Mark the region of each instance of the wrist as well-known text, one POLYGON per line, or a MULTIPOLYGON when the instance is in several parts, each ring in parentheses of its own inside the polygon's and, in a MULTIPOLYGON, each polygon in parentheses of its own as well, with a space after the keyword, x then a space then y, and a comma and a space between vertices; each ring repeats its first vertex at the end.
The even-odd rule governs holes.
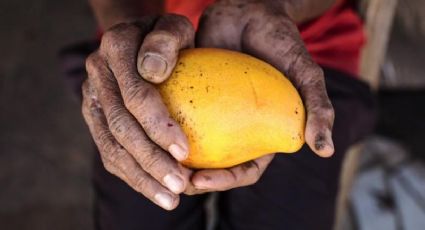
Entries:
POLYGON ((286 1, 281 1, 280 6, 281 8, 288 18, 295 22, 299 22, 299 18, 297 16, 296 12, 295 8, 296 9, 294 1, 288 0, 284 0, 286 1))
POLYGON ((285 0, 279 1, 271 0, 267 0, 268 4, 275 9, 280 9, 293 21, 298 24, 312 19, 321 15, 334 5, 339 0, 285 0))
POLYGON ((95 15, 98 24, 102 30, 106 30, 117 24, 127 22, 134 21, 144 16, 153 14, 156 15, 162 13, 163 9, 163 1, 158 1, 150 2, 152 1, 132 0, 89 0, 91 6, 95 15))

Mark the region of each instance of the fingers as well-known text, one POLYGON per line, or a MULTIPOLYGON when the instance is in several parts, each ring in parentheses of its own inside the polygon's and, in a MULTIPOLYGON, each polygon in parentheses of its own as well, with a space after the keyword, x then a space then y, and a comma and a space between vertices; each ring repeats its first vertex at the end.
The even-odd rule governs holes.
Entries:
MULTIPOLYGON (((264 171, 273 158, 275 154, 270 154, 254 160, 247 162, 237 166, 227 169, 211 169, 201 170, 195 173, 192 178, 192 182, 195 188, 199 190, 198 192, 213 191, 221 191, 228 190, 233 188, 245 186, 250 185, 256 183, 261 176, 264 171)), ((189 192, 194 193, 194 190, 189 192)))
MULTIPOLYGON (((177 160, 183 160, 187 157, 188 151, 188 142, 186 137, 178 123, 171 118, 160 96, 155 87, 142 79, 138 73, 136 63, 137 54, 144 35, 144 31, 134 24, 122 24, 115 27, 104 34, 98 56, 105 60, 107 65, 112 73, 112 78, 116 78, 125 107, 142 126, 144 131, 148 135, 150 139, 164 149, 169 151, 177 160)), ((88 69, 94 69, 98 66, 97 57, 88 59, 87 66, 88 69)), ((98 79, 102 77, 95 77, 98 79)))
POLYGON ((176 195, 170 192, 143 170, 132 157, 114 138, 110 132, 101 108, 96 98, 90 90, 87 81, 86 82, 83 87, 83 101, 82 112, 88 126, 95 142, 101 154, 106 170, 122 179, 130 186, 158 205, 168 210, 174 209, 179 204, 179 197, 176 195))
POLYGON ((334 117, 334 112, 330 101, 327 95, 326 90, 323 71, 311 58, 304 46, 296 27, 285 15, 274 15, 272 16, 265 16, 256 20, 250 20, 246 27, 242 36, 242 46, 244 51, 262 59, 276 67, 288 77, 299 91, 304 102, 307 112, 307 120, 305 134, 306 141, 310 148, 318 155, 322 157, 328 157, 332 155, 334 151, 333 142, 331 136, 334 117))
POLYGON ((102 107, 111 133, 116 139, 126 150, 130 152, 133 157, 146 172, 173 192, 177 194, 181 193, 185 188, 188 182, 188 176, 184 168, 173 159, 164 151, 156 145, 151 142, 144 132, 142 128, 133 117, 126 109, 120 96, 117 84, 113 79, 112 74, 102 59, 95 53, 89 57, 87 64, 87 69, 89 77, 96 89, 103 89, 98 94, 98 99, 102 107))
POLYGON ((194 46, 194 29, 190 21, 185 17, 172 14, 161 17, 157 22, 153 31, 148 34, 145 38, 138 54, 137 66, 140 74, 143 78, 150 82, 157 83, 163 82, 165 80, 169 77, 176 64, 179 52, 182 49, 192 47, 194 46))

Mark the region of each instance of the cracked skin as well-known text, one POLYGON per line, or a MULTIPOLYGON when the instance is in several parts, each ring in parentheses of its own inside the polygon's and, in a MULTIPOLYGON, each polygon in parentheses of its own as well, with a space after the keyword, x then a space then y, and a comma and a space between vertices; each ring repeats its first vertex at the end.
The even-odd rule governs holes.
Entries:
POLYGON ((304 143, 305 111, 302 101, 297 91, 288 79, 279 71, 267 63, 248 55, 233 51, 211 48, 196 48, 182 51, 172 74, 168 80, 158 86, 160 93, 172 117, 179 122, 189 141, 189 157, 181 163, 192 168, 226 168, 272 153, 292 153, 298 151, 304 143))

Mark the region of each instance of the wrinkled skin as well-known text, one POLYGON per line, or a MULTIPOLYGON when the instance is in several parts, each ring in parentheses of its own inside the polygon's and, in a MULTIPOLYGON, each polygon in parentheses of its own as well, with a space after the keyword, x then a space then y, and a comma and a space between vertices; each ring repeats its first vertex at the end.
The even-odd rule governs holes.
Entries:
POLYGON ((283 7, 277 7, 264 1, 218 1, 205 11, 196 36, 191 24, 185 17, 174 15, 166 15, 158 17, 146 17, 137 22, 119 24, 106 31, 102 38, 99 50, 90 55, 85 63, 89 77, 83 85, 83 101, 82 112, 101 155, 106 170, 122 179, 135 190, 165 209, 172 210, 179 204, 179 193, 196 194, 214 191, 222 191, 255 183, 260 177, 273 158, 273 154, 227 169, 202 170, 194 171, 181 165, 179 161, 184 160, 188 153, 188 141, 179 125, 170 116, 153 84, 160 83, 167 79, 176 63, 179 50, 195 46, 196 39, 196 47, 215 47, 236 50, 253 55, 273 65, 288 76, 301 94, 307 110, 307 120, 305 136, 306 142, 315 153, 322 157, 332 156, 334 149, 331 136, 334 115, 332 107, 326 93, 323 72, 319 66, 312 61, 303 44, 296 26, 287 15, 283 7))

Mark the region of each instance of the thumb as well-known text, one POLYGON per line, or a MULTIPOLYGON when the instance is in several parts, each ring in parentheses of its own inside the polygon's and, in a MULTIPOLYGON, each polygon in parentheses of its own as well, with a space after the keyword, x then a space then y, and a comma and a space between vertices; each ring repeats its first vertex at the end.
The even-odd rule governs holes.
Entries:
POLYGON ((160 18, 155 25, 154 30, 147 34, 142 44, 138 54, 137 63, 138 73, 146 80, 153 83, 160 83, 164 81, 168 78, 176 64, 178 56, 180 50, 186 48, 193 47, 194 41, 194 29, 190 21, 186 17, 172 14, 168 14, 160 18))

